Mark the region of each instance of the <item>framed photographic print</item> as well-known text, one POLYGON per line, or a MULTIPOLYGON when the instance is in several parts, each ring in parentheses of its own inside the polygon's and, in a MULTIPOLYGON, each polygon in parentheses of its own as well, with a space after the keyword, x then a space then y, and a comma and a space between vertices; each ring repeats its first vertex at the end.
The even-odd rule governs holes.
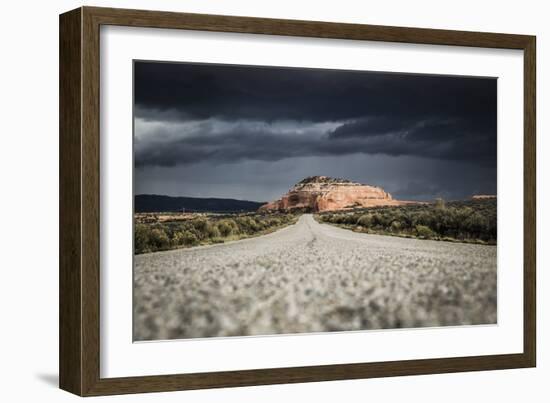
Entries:
POLYGON ((60 15, 60 387, 83 396, 531 367, 536 365, 535 284, 535 36, 83 7, 60 15))

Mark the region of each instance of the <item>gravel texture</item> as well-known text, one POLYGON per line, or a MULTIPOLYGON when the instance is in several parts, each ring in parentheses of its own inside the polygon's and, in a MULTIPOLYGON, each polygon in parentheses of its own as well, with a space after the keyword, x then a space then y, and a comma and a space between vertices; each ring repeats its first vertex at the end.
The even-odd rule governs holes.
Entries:
POLYGON ((224 244, 135 256, 134 281, 134 340, 144 340, 255 335, 393 328, 481 324, 496 324, 497 290, 496 247, 362 234, 316 222, 311 215, 302 215, 296 224, 265 236, 224 244))

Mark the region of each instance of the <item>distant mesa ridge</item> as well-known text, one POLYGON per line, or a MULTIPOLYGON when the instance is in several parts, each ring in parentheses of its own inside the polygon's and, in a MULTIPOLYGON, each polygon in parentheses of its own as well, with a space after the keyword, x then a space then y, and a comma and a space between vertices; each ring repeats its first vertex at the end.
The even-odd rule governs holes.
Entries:
POLYGON ((497 197, 496 195, 488 194, 475 194, 477 195, 473 195, 472 198, 474 200, 483 200, 492 199, 496 199, 497 197))
POLYGON ((162 195, 141 194, 134 197, 134 209, 136 213, 159 212, 213 212, 224 213, 247 212, 257 211, 260 206, 265 203, 252 201, 218 198, 173 197, 162 195))
POLYGON ((412 203, 393 199, 392 195, 386 192, 381 187, 363 184, 340 178, 334 178, 326 176, 311 176, 302 180, 295 185, 284 195, 280 199, 267 203, 260 207, 259 211, 279 211, 300 210, 316 212, 340 210, 379 206, 395 206, 412 203))

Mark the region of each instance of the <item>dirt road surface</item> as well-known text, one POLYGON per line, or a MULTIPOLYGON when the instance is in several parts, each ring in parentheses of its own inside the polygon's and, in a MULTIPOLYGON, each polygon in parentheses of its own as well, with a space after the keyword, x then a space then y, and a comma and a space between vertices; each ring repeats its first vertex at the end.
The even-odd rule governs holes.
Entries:
POLYGON ((363 234, 316 222, 312 215, 301 215, 297 223, 271 234, 230 243, 135 256, 134 279, 134 340, 143 340, 298 333, 372 329, 496 323, 497 280, 496 247, 363 234))

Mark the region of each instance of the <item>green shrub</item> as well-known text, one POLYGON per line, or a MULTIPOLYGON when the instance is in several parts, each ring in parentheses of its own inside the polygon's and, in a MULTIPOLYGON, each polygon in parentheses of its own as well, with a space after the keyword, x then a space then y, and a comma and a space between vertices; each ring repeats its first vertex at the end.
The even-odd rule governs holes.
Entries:
POLYGON ((357 219, 356 224, 368 228, 372 226, 373 222, 373 216, 370 214, 363 214, 357 219))
POLYGON ((215 238, 219 238, 221 235, 219 230, 217 226, 211 223, 207 223, 207 225, 205 231, 207 235, 207 237, 211 239, 215 238))
POLYGON ((255 232, 259 230, 258 224, 254 218, 248 216, 244 216, 242 217, 238 217, 236 221, 240 228, 241 228, 242 232, 250 234, 255 232))
POLYGON ((475 212, 468 217, 464 222, 463 228, 469 232, 478 236, 484 233, 488 227, 487 219, 482 215, 478 212, 475 212))
POLYGON ((422 238, 429 239, 430 239, 436 236, 435 232, 428 227, 424 225, 417 225, 415 229, 418 236, 422 238))
POLYGON ((227 237, 231 235, 233 231, 233 228, 227 221, 223 220, 225 221, 220 221, 217 225, 217 227, 219 231, 222 236, 227 237))
POLYGON ((189 231, 183 231, 181 232, 177 232, 174 234, 173 243, 174 246, 194 246, 199 244, 199 240, 197 236, 193 233, 189 231))
POLYGON ((345 223, 349 225, 355 225, 358 219, 358 215, 354 214, 347 214, 345 218, 345 223))
POLYGON ((345 222, 346 216, 343 214, 337 214, 332 216, 331 221, 333 223, 340 224, 344 224, 345 222))
POLYGON ((401 223, 398 221, 393 221, 390 226, 391 232, 397 233, 400 232, 400 231, 402 227, 401 223))
POLYGON ((154 248, 153 250, 162 250, 170 248, 170 242, 169 238, 165 232, 163 228, 153 228, 150 233, 150 241, 154 248))
POLYGON ((151 252, 150 244, 149 227, 144 224, 137 224, 134 229, 134 245, 135 253, 144 253, 151 252))
POLYGON ((201 218, 193 220, 192 224, 194 228, 201 232, 206 232, 206 229, 208 225, 208 221, 206 219, 201 218))

